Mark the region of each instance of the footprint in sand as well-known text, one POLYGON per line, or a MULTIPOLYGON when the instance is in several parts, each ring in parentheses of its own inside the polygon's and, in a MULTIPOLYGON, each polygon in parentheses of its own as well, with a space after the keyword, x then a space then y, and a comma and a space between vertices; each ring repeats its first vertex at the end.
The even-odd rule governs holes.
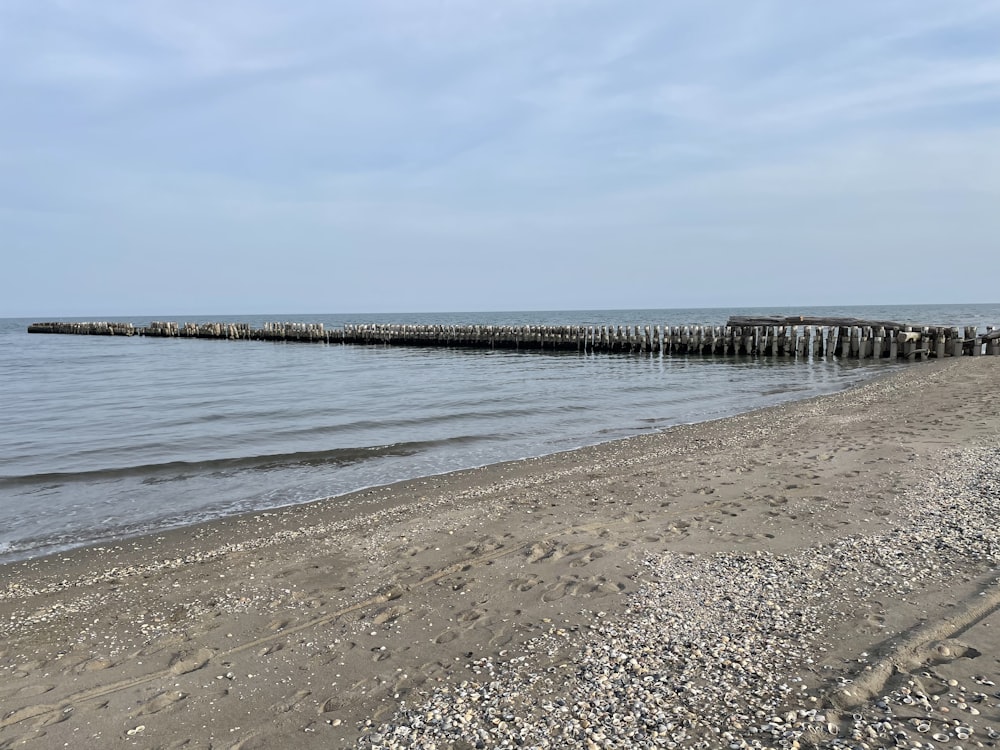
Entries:
POLYGON ((542 579, 533 574, 527 577, 514 579, 509 586, 510 591, 526 592, 530 590, 541 583, 542 579))
POLYGON ((406 614, 407 610, 404 606, 393 606, 381 609, 373 616, 372 621, 374 625, 381 625, 393 622, 406 614))
POLYGON ((32 697, 46 693, 54 689, 53 685, 43 685, 13 686, 0 689, 0 700, 6 699, 13 696, 32 697))
POLYGON ((457 632, 450 630, 446 630, 440 634, 434 639, 434 643, 441 645, 449 643, 455 640, 458 636, 457 632))
POLYGON ((195 651, 187 652, 182 652, 175 654, 170 663, 170 670, 172 674, 177 675, 187 674, 202 668, 209 662, 213 655, 212 651, 206 648, 202 648, 195 651))
POLYGON ((495 537, 489 536, 466 545, 462 548, 469 554, 475 556, 489 553, 497 550, 503 547, 503 542, 495 537))
POLYGON ((11 738, 0 745, 0 750, 7 750, 10 748, 26 746, 46 736, 45 731, 34 731, 27 734, 18 735, 11 738))
MULTIPOLYGON (((39 730, 49 726, 61 723, 69 719, 72 714, 73 706, 68 704, 64 704, 59 706, 43 706, 46 710, 31 717, 35 719, 30 725, 31 729, 35 730, 39 730)), ((4 744, 0 747, 14 746, 4 744)), ((5 725, 0 721, 0 728, 5 725)), ((23 711, 28 711, 32 708, 29 707, 23 711)))
POLYGON ((321 703, 319 711, 321 713, 330 713, 339 711, 343 707, 344 702, 341 698, 334 696, 321 703))
POLYGON ((605 553, 602 549, 598 548, 596 549, 592 549, 585 554, 573 560, 569 564, 570 567, 575 568, 584 567, 592 562, 605 556, 605 553))
POLYGON ((460 622, 473 622, 481 618, 485 614, 485 610, 469 609, 458 614, 456 619, 460 622))
MULTIPOLYGON (((0 729, 17 724, 30 719, 38 717, 44 722, 44 717, 49 714, 58 712, 58 706, 47 704, 34 705, 13 711, 0 719, 0 729)), ((36 723, 36 728, 40 725, 36 723)))
POLYGON ((311 691, 303 689, 296 692, 292 695, 280 700, 271 706, 271 711, 278 713, 286 713, 290 711, 296 706, 305 698, 311 694, 311 691))
POLYGON ((545 588, 541 597, 541 601, 548 603, 556 601, 566 596, 572 584, 571 582, 562 581, 558 581, 545 588))
POLYGON ((79 672, 84 672, 101 671, 109 668, 115 665, 113 661, 107 658, 98 657, 87 660, 78 665, 74 671, 79 672))
POLYGON ((407 693, 422 686, 426 680, 422 675, 405 675, 394 682, 392 686, 392 691, 394 694, 398 693, 402 697, 407 693))
POLYGON ((554 549, 552 545, 538 542, 531 545, 526 554, 526 561, 529 563, 535 563, 546 559, 553 555, 554 549))
POLYGON ((258 657, 267 656, 282 650, 284 647, 284 643, 274 643, 259 649, 257 653, 258 657))
POLYGON ((167 691, 158 694, 151 699, 147 701, 135 712, 134 716, 143 716, 157 713, 167 709, 173 706, 186 698, 187 694, 180 691, 167 691))

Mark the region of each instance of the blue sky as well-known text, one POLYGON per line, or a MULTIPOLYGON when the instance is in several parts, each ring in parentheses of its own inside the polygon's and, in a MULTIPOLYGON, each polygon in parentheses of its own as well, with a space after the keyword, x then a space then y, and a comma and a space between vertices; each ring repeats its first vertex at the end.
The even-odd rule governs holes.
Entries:
POLYGON ((467 0, 215 1, 0 0, 0 316, 563 309, 995 302, 1000 241, 1000 1, 707 1, 467 0))

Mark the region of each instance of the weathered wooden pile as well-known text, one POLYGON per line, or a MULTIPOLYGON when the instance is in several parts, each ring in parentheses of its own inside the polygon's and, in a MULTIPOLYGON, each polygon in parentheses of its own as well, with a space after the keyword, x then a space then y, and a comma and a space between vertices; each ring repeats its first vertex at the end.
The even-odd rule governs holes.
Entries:
POLYGON ((43 323, 35 323, 28 326, 28 333, 51 333, 89 335, 109 335, 130 336, 140 334, 143 329, 137 329, 131 322, 47 322, 43 323))
POLYGON ((270 322, 257 329, 245 323, 183 323, 156 321, 143 328, 129 323, 89 322, 43 322, 30 325, 27 332, 184 338, 232 339, 396 346, 450 347, 670 355, 766 356, 803 358, 838 357, 861 359, 908 359, 985 354, 1000 355, 1000 331, 987 326, 986 335, 978 335, 976 326, 922 326, 886 321, 868 321, 850 318, 766 317, 733 317, 723 326, 686 325, 682 326, 548 326, 361 324, 332 329, 320 323, 270 322))

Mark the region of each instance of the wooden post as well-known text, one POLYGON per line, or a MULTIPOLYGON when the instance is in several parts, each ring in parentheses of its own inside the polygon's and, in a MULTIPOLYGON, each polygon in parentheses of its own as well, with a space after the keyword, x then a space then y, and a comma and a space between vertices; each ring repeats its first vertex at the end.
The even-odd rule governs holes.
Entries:
POLYGON ((901 334, 901 345, 902 355, 908 359, 910 359, 915 346, 914 342, 908 334, 912 333, 912 329, 910 326, 906 326, 901 334))

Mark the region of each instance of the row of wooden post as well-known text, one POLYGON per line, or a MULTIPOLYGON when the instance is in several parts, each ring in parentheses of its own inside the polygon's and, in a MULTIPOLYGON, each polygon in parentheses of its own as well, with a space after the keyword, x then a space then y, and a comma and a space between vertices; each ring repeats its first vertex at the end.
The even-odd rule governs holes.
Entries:
POLYGON ((244 323, 183 323, 155 321, 145 328, 118 322, 48 322, 31 324, 28 333, 62 333, 67 334, 256 340, 377 345, 623 353, 671 355, 737 355, 805 358, 836 357, 863 359, 910 359, 983 354, 1000 355, 1000 332, 989 326, 985 336, 978 336, 976 327, 919 327, 778 325, 774 326, 542 326, 362 324, 329 330, 321 323, 271 322, 258 329, 244 323))

